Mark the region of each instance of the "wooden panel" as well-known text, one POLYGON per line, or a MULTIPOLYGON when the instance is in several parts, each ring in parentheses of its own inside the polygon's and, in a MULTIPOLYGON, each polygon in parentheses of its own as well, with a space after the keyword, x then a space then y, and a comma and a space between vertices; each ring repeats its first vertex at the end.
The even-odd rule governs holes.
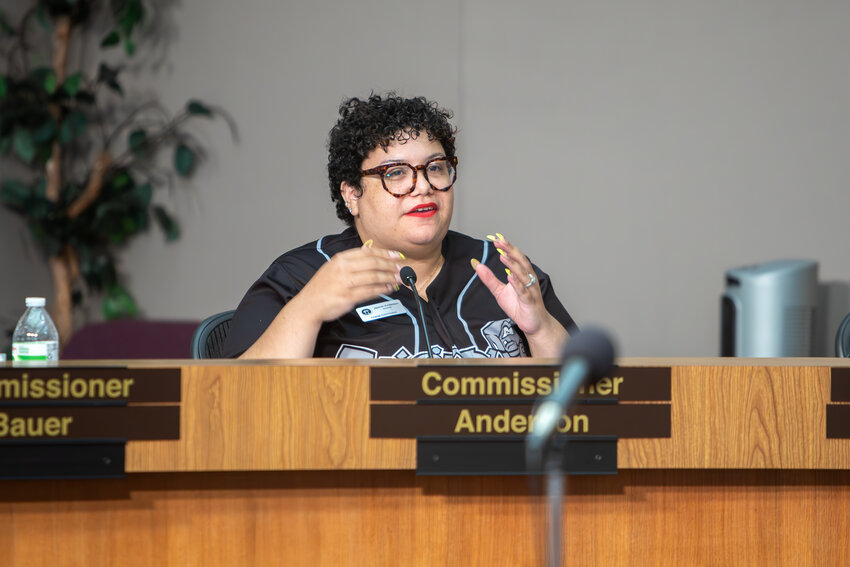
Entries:
MULTIPOLYGON (((265 565, 402 565, 537 566, 543 564, 544 501, 538 494, 541 482, 517 477, 418 478, 408 471, 331 471, 323 472, 138 474, 124 481, 6 482, 0 484, 0 546, 5 564, 38 567, 75 565, 139 567, 265 565)), ((571 477, 565 502, 564 555, 570 565, 725 565, 748 566, 847 565, 849 560, 850 473, 845 471, 683 471, 627 471, 613 477, 571 477)))
POLYGON ((368 426, 368 367, 364 366, 189 366, 183 368, 183 398, 181 416, 181 438, 179 442, 140 442, 127 445, 127 472, 176 471, 350 469, 411 469, 415 467, 415 443, 411 440, 370 440, 368 426))
POLYGON ((670 440, 620 440, 619 467, 626 468, 830 469, 850 468, 850 443, 826 438, 826 405, 829 398, 829 368, 822 366, 693 366, 673 368, 672 435, 670 440))
MULTIPOLYGON (((242 470, 379 469, 415 469, 415 442, 405 439, 369 439, 368 365, 324 364, 288 365, 191 365, 183 367, 183 394, 180 442, 131 442, 127 448, 127 471, 133 472, 242 470)), ((732 468, 835 469, 850 468, 850 440, 825 438, 825 412, 829 389, 829 367, 817 366, 750 364, 739 360, 738 364, 674 366, 672 377, 672 437, 668 439, 624 439, 619 442, 619 468, 732 468)), ((661 366, 665 361, 649 359, 650 365, 661 366)))

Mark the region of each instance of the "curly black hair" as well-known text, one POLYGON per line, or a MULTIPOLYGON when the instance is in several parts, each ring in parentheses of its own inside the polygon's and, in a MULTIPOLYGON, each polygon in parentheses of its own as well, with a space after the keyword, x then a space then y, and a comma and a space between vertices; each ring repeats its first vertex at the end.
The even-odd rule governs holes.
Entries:
POLYGON ((351 227, 355 220, 345 205, 341 192, 341 183, 346 182, 362 191, 360 173, 363 161, 374 150, 379 147, 386 150, 392 142, 416 138, 424 131, 430 140, 441 142, 447 157, 454 157, 456 128, 449 123, 453 113, 422 97, 403 98, 390 91, 384 98, 373 93, 367 100, 351 98, 343 102, 339 108, 340 118, 330 132, 328 144, 328 172, 331 197, 335 204, 337 216, 351 227))

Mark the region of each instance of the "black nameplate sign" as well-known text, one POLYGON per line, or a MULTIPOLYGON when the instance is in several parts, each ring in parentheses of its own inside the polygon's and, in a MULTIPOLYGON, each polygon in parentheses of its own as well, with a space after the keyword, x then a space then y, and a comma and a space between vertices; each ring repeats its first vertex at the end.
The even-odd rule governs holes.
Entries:
POLYGON ((850 368, 830 368, 830 402, 838 402, 826 404, 826 439, 850 439, 850 404, 845 403, 850 401, 850 368))
MULTIPOLYGON (((485 399, 492 400, 531 400, 548 395, 556 388, 559 377, 559 368, 555 366, 531 366, 495 365, 489 366, 467 365, 429 365, 414 367, 375 367, 370 370, 370 396, 372 401, 459 400, 485 399)), ((655 402, 671 400, 671 369, 667 367, 616 367, 609 375, 581 389, 576 396, 576 400, 605 400, 634 402, 639 401, 655 402)))
MULTIPOLYGON (((533 406, 516 404, 487 405, 431 404, 418 405, 408 404, 372 404, 370 410, 370 437, 375 438, 413 438, 423 436, 498 436, 527 434, 533 426, 533 406)), ((559 433, 587 435, 613 435, 623 438, 666 438, 671 436, 671 404, 628 404, 622 405, 590 404, 573 406, 560 420, 558 427, 559 433)))
POLYGON ((166 440, 179 439, 179 406, 108 406, 102 407, 52 406, 38 408, 30 407, 0 408, 0 441, 36 439, 64 439, 119 438, 129 440, 166 440))
POLYGON ((158 403, 181 402, 180 369, 81 368, 80 367, 20 367, 0 369, 0 406, 23 404, 43 405, 56 403, 99 402, 125 402, 158 403))
POLYGON ((850 402, 850 367, 844 367, 840 368, 830 368, 830 401, 835 402, 850 402))

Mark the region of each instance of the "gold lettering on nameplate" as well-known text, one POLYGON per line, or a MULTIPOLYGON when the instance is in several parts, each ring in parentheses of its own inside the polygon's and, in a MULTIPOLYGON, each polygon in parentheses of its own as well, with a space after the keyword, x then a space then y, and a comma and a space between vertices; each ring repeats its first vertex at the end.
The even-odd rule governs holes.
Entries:
POLYGON ((69 433, 69 428, 75 419, 71 416, 23 417, 11 417, 6 413, 0 411, 0 438, 18 438, 67 437, 69 433))
MULTIPOLYGON (((455 434, 483 434, 487 433, 522 434, 532 432, 535 416, 530 413, 516 413, 508 409, 495 414, 481 413, 475 415, 468 409, 461 409, 454 430, 455 434)), ((584 414, 571 415, 563 414, 560 419, 557 426, 557 430, 562 433, 588 433, 590 425, 588 416, 584 414)))
MULTIPOLYGON (((549 395, 558 389, 560 377, 560 368, 547 366, 508 367, 500 366, 443 366, 436 365, 424 367, 378 367, 370 369, 370 401, 405 401, 451 399, 456 400, 493 399, 531 400, 549 395)), ((639 401, 662 402, 671 400, 671 369, 654 367, 615 367, 611 373, 591 384, 583 386, 577 391, 577 399, 607 399, 617 401, 639 401)))

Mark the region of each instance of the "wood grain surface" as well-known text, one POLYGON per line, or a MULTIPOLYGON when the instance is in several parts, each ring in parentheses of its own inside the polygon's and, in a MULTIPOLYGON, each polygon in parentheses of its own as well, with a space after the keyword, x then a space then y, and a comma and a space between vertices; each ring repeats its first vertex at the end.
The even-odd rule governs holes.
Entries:
MULTIPOLYGON (((181 440, 173 441, 130 442, 127 448, 127 472, 278 470, 394 470, 415 468, 415 441, 410 439, 369 439, 369 365, 325 364, 287 365, 187 365, 182 367, 181 440)), ((672 434, 670 439, 621 439, 618 444, 620 468, 775 469, 850 469, 850 440, 826 439, 825 416, 829 393, 829 369, 820 358, 820 365, 792 365, 783 360, 753 365, 750 360, 737 359, 740 363, 672 365, 672 434)), ((649 365, 666 366, 664 359, 649 359, 649 365)))
MULTIPOLYGON (((7 481, 0 484, 0 546, 4 565, 36 567, 77 566, 143 567, 230 566, 539 566, 544 564, 545 507, 539 478, 503 477, 416 477, 412 471, 312 471, 292 472, 135 474, 124 480, 92 481, 7 481)), ((565 502, 563 553, 567 565, 841 566, 850 563, 848 528, 850 471, 765 471, 635 470, 605 477, 569 477, 565 502)))
MULTIPOLYGON (((226 364, 182 362, 181 440, 129 442, 126 480, 0 481, 0 556, 6 566, 251 566, 255 565, 536 566, 544 563, 545 504, 540 477, 416 477, 414 440, 369 438, 369 363, 320 362, 226 364)), ((672 367, 672 436, 668 439, 620 439, 618 475, 568 478, 565 500, 563 555, 569 565, 644 565, 825 566, 850 564, 850 470, 850 457, 850 440, 825 439, 825 408, 829 398, 829 365, 847 363, 823 359, 759 361, 641 359, 620 364, 672 367)), ((174 361, 138 364, 174 366, 174 361)))

